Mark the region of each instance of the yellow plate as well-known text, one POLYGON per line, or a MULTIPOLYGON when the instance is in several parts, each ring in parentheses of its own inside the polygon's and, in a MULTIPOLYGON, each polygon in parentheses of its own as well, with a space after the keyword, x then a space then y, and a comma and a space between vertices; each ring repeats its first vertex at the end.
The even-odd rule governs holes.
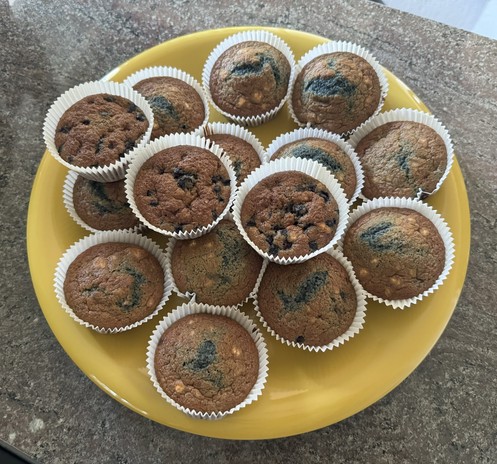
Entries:
MULTIPOLYGON (((53 332, 66 352, 85 374, 109 395, 131 409, 155 421, 177 429, 207 436, 234 439, 256 439, 288 436, 313 430, 335 423, 360 411, 381 398, 408 376, 425 357, 440 336, 452 314, 463 286, 469 254, 470 226, 468 200, 462 175, 456 159, 446 182, 429 203, 444 216, 454 234, 456 257, 452 271, 441 289, 406 311, 394 310, 373 302, 369 302, 364 331, 343 346, 327 353, 310 353, 291 348, 274 340, 264 330, 269 350, 269 374, 266 388, 258 401, 231 416, 219 421, 202 421, 187 417, 163 401, 148 379, 145 362, 147 341, 156 323, 180 302, 179 298, 173 296, 159 316, 131 332, 114 335, 101 335, 77 325, 59 306, 53 290, 53 273, 59 259, 67 247, 87 233, 72 221, 62 205, 62 186, 67 171, 46 152, 39 167, 32 191, 28 215, 27 244, 31 275, 40 306, 53 332)), ((139 69, 155 65, 168 65, 180 68, 196 77, 200 81, 203 64, 209 53, 221 40, 243 28, 231 28, 200 32, 168 41, 138 55, 111 72, 106 78, 121 81, 139 69)), ((409 107, 428 110, 411 90, 392 74, 387 72, 390 88, 384 109, 409 107)), ((298 60, 307 50, 326 40, 303 32, 268 28, 288 42, 298 60)), ((252 130, 266 146, 280 133, 296 128, 285 107, 272 122, 252 130)), ((245 310, 250 316, 254 316, 252 305, 246 305, 245 310)), ((222 117, 214 113, 210 120, 223 121, 222 117)))

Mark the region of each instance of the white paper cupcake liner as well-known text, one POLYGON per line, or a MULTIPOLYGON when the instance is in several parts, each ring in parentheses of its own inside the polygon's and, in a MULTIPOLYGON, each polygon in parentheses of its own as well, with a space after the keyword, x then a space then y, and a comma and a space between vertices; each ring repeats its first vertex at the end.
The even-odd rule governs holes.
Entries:
MULTIPOLYGON (((260 310, 257 295, 261 283, 263 279, 263 274, 255 289, 256 294, 254 304, 255 310, 260 321, 270 334, 282 343, 292 347, 309 351, 322 352, 331 350, 339 347, 359 333, 364 326, 367 306, 366 294, 356 277, 351 264, 340 250, 328 250, 327 253, 338 261, 344 267, 355 290, 357 301, 357 306, 354 318, 349 328, 342 334, 337 337, 328 344, 320 346, 316 346, 299 343, 286 339, 274 331, 265 320, 260 310)), ((267 262, 263 269, 265 270, 267 266, 267 262)))
MULTIPOLYGON (((171 276, 172 288, 179 297, 187 299, 192 302, 201 303, 203 302, 197 301, 197 294, 194 292, 184 292, 180 291, 176 284, 172 270, 172 254, 177 241, 175 238, 170 238, 168 243, 165 254, 166 254, 166 264, 169 276, 171 276)), ((244 305, 250 299, 254 297, 255 291, 255 287, 251 290, 248 296, 238 303, 234 305, 215 305, 223 308, 232 309, 237 309, 244 305)), ((224 219, 228 219, 234 221, 229 213, 224 219)), ((263 266, 261 266, 261 270, 265 267, 263 261, 263 266)), ((259 272, 259 277, 261 277, 261 272, 259 272)))
POLYGON ((264 30, 248 30, 230 36, 223 40, 210 54, 204 65, 202 76, 202 81, 205 93, 209 101, 216 111, 233 121, 244 126, 257 126, 271 120, 280 111, 290 94, 290 86, 295 74, 295 61, 293 53, 289 46, 282 39, 268 31, 264 30), (209 85, 210 81, 211 71, 218 58, 227 50, 235 45, 247 41, 254 41, 267 43, 281 52, 287 59, 290 65, 291 70, 287 92, 278 106, 268 112, 259 115, 248 117, 233 115, 220 109, 214 102, 212 98, 209 85))
MULTIPOLYGON (((439 120, 432 115, 421 111, 407 108, 401 108, 382 113, 377 115, 361 125, 354 133, 349 140, 350 145, 355 149, 361 140, 374 130, 380 126, 391 122, 400 121, 408 121, 423 124, 434 130, 443 139, 447 153, 447 166, 442 176, 432 192, 425 192, 420 188, 416 197, 418 199, 423 199, 433 194, 438 191, 448 175, 453 164, 454 154, 453 146, 450 135, 445 127, 439 120)), ((361 198, 367 200, 368 198, 361 194, 361 198)))
POLYGON ((250 174, 245 180, 240 187, 233 208, 233 214, 234 220, 240 232, 247 242, 262 256, 270 261, 283 265, 292 264, 303 262, 333 247, 340 239, 345 230, 348 218, 348 212, 349 208, 342 188, 334 176, 327 171, 321 164, 315 161, 292 157, 275 160, 261 166, 250 174), (301 172, 310 176, 324 184, 338 204, 339 215, 337 228, 334 236, 328 244, 317 250, 305 255, 287 258, 270 255, 256 246, 246 233, 241 222, 241 212, 243 203, 248 192, 257 184, 265 178, 273 174, 288 171, 294 171, 301 172))
POLYGON ((364 185, 364 173, 358 156, 352 146, 337 134, 322 129, 307 127, 297 129, 291 132, 282 134, 273 140, 266 151, 264 162, 267 163, 271 161, 271 157, 283 146, 307 138, 317 138, 326 140, 336 144, 344 151, 351 161, 354 167, 356 178, 356 188, 352 196, 348 201, 349 206, 353 204, 358 197, 364 185))
POLYGON ((57 299, 62 307, 72 319, 85 327, 96 331, 100 333, 113 334, 130 330, 141 325, 156 316, 171 295, 172 289, 172 285, 170 277, 167 271, 165 255, 157 244, 150 239, 142 235, 126 231, 104 231, 84 237, 70 247, 64 254, 59 261, 55 272, 54 281, 54 288, 57 299), (139 246, 145 249, 157 258, 164 272, 164 286, 163 295, 155 310, 149 315, 143 319, 127 326, 118 328, 104 328, 96 326, 79 318, 73 311, 67 303, 64 292, 64 283, 68 269, 72 262, 83 252, 95 245, 110 242, 128 243, 139 246))
MULTIPOLYGON (((455 246, 452 234, 449 227, 441 215, 430 206, 419 200, 394 197, 382 197, 367 201, 351 213, 348 222, 344 235, 349 227, 362 216, 373 210, 381 208, 409 208, 421 214, 431 221, 437 229, 443 241, 445 248, 445 265, 440 275, 436 281, 431 287, 420 294, 414 297, 406 299, 391 300, 382 298, 372 294, 365 290, 366 295, 374 300, 392 307, 396 309, 403 309, 407 308, 421 300, 439 288, 447 277, 453 265, 455 254, 455 246)), ((338 245, 338 249, 343 252, 343 236, 338 245)))
POLYGON ((125 184, 126 195, 129 203, 133 211, 142 223, 151 229, 161 234, 181 240, 196 238, 208 232, 220 222, 228 212, 235 199, 237 193, 236 176, 229 158, 219 146, 204 138, 193 134, 171 134, 154 140, 142 148, 135 150, 132 155, 132 160, 127 170, 125 184), (161 151, 179 145, 187 145, 206 149, 218 157, 226 169, 228 173, 231 183, 231 191, 229 200, 225 208, 218 218, 208 225, 193 230, 189 232, 171 232, 160 228, 150 223, 140 212, 136 204, 134 197, 134 184, 137 174, 144 163, 154 155, 161 151))
MULTIPOLYGON (((192 87, 199 95, 204 105, 205 117, 200 127, 208 122, 209 118, 209 103, 205 95, 202 87, 194 77, 184 71, 173 67, 157 66, 142 69, 129 76, 122 84, 132 87, 139 82, 146 79, 156 77, 169 77, 179 79, 192 87)), ((193 132, 199 128, 193 128, 189 133, 193 132)))
POLYGON ((147 353, 147 367, 149 376, 158 393, 170 404, 182 412, 192 417, 201 419, 214 420, 220 419, 245 407, 258 399, 262 392, 266 382, 268 371, 268 356, 266 344, 261 333, 255 324, 244 314, 236 310, 215 306, 193 303, 194 302, 180 305, 161 321, 156 327, 150 338, 147 353), (259 369, 258 378, 247 397, 241 403, 227 411, 213 412, 210 413, 193 410, 180 405, 168 396, 161 387, 157 379, 155 372, 154 359, 156 350, 162 334, 173 324, 180 319, 191 314, 197 314, 204 313, 219 315, 228 317, 234 320, 238 323, 250 334, 256 345, 259 355, 259 369))
MULTIPOLYGON (((355 54, 363 58, 372 66, 378 77, 381 90, 381 94, 379 104, 373 115, 364 122, 366 122, 380 112, 388 93, 389 84, 383 69, 374 56, 364 48, 354 43, 339 41, 331 41, 319 45, 308 51, 299 61, 295 69, 294 79, 291 83, 291 87, 288 102, 289 113, 296 124, 302 127, 306 126, 310 127, 312 123, 300 121, 293 110, 292 99, 293 90, 297 77, 305 66, 307 64, 315 58, 321 55, 339 52, 346 52, 355 54)), ((357 129, 352 129, 339 135, 347 135, 352 133, 357 129)))
POLYGON ((131 157, 132 151, 128 151, 121 159, 112 164, 101 167, 82 167, 71 164, 61 158, 55 144, 56 129, 60 119, 71 106, 87 96, 101 94, 108 94, 123 97, 131 101, 143 112, 149 123, 147 130, 138 143, 136 148, 142 147, 149 141, 154 121, 151 107, 142 96, 131 88, 120 83, 95 81, 81 84, 65 92, 51 106, 46 116, 43 128, 43 136, 47 149, 54 158, 69 169, 89 179, 102 182, 113 182, 124 178, 126 169, 131 157))
MULTIPOLYGON (((64 205, 67 211, 73 220, 80 226, 90 232, 95 233, 102 232, 102 229, 96 229, 85 222, 78 214, 74 206, 73 198, 74 186, 76 181, 78 177, 77 173, 73 171, 68 171, 65 180, 63 188, 63 199, 64 205)), ((139 223, 138 225, 132 228, 124 229, 118 229, 121 230, 125 230, 129 232, 137 232, 144 228, 143 224, 139 223)))

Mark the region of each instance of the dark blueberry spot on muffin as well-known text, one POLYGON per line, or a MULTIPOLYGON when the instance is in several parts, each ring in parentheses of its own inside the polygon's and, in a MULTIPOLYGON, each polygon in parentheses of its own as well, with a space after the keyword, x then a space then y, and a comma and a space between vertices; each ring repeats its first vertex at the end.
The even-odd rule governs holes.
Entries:
POLYGON ((153 200, 149 202, 149 205, 153 207, 155 207, 159 205, 158 201, 157 200, 153 200))
POLYGON ((142 112, 138 112, 136 116, 136 120, 140 121, 141 122, 145 121, 146 120, 146 116, 142 112))
POLYGON ((190 190, 196 185, 197 179, 198 177, 196 173, 189 172, 177 167, 173 171, 173 176, 177 183, 180 188, 190 190))
POLYGON ((327 271, 318 271, 309 275, 296 289, 294 294, 288 294, 280 289, 276 294, 281 301, 285 310, 290 311, 300 310, 301 306, 311 301, 320 290, 322 286, 326 283, 328 276, 327 271))
POLYGON ((71 155, 70 155, 67 160, 70 164, 71 163, 74 161, 74 157, 71 155))
POLYGON ((132 113, 136 111, 138 109, 137 105, 133 104, 135 103, 130 102, 128 106, 127 111, 128 113, 132 113))
POLYGON ((309 212, 308 211, 305 205, 301 204, 293 204, 292 207, 291 211, 295 216, 300 217, 301 217, 307 214, 309 212))
POLYGON ((85 296, 89 296, 98 291, 98 292, 102 292, 105 293, 102 288, 98 285, 93 285, 90 287, 86 287, 88 288, 83 289, 82 294, 85 296))
POLYGON ((70 132, 71 128, 72 127, 67 126, 63 126, 63 127, 58 131, 62 133, 66 133, 66 134, 70 132))
POLYGON ((205 369, 209 367, 216 359, 217 352, 215 344, 210 340, 204 340, 200 345, 197 350, 197 352, 194 359, 184 362, 183 365, 187 368, 194 371, 200 371, 205 369))
POLYGON ((135 141, 127 139, 125 143, 125 150, 126 152, 133 149, 135 146, 135 141))
POLYGON ((156 194, 156 190, 147 190, 146 195, 147 196, 152 196, 156 194))
POLYGON ((410 170, 409 161, 415 155, 410 144, 402 143, 399 151, 395 155, 395 159, 397 163, 400 168, 404 173, 406 178, 409 179, 411 178, 411 174, 410 170))
POLYGON ((386 221, 370 227, 359 235, 360 239, 367 243, 368 246, 374 250, 379 252, 388 251, 393 251, 400 252, 404 249, 404 244, 399 238, 386 239, 383 237, 392 227, 392 223, 386 221))
POLYGON ((101 136, 97 143, 95 150, 95 154, 101 153, 100 152, 104 147, 104 140, 101 136))
POLYGON ((325 223, 328 227, 333 227, 337 224, 337 220, 334 218, 332 219, 326 220, 325 223))
POLYGON ((310 250, 315 251, 318 249, 318 245, 316 241, 311 241, 310 240, 309 245, 310 250))
POLYGON ((252 227, 256 226, 255 220, 252 216, 246 223, 246 227, 252 227))
POLYGON ((187 130, 188 128, 189 127, 185 124, 182 124, 181 127, 183 130, 187 130))
POLYGON ((324 190, 320 190, 317 192, 319 196, 323 198, 325 202, 328 202, 330 197, 328 192, 324 190))
POLYGON ((159 95, 151 97, 148 101, 153 110, 154 113, 158 113, 162 116, 170 117, 176 120, 179 118, 176 110, 171 102, 163 96, 159 95))
POLYGON ((314 224, 313 224, 307 223, 309 224, 305 224, 302 228, 302 229, 304 232, 308 230, 309 228, 314 227, 314 224))
POLYGON ((183 231, 183 225, 179 224, 180 225, 176 225, 175 228, 175 233, 178 233, 183 231))
POLYGON ((111 95, 106 95, 102 98, 106 101, 109 102, 113 102, 115 101, 115 97, 111 95))
POLYGON ((166 169, 164 167, 158 166, 157 169, 158 174, 162 175, 166 173, 166 169))
POLYGON ((318 148, 303 144, 295 148, 291 152, 291 156, 305 159, 317 161, 323 165, 332 172, 338 172, 343 170, 341 164, 336 161, 330 154, 323 150, 318 148))
POLYGON ((114 149, 116 145, 114 141, 110 141, 108 145, 109 150, 110 149, 114 149))
POLYGON ((278 255, 280 248, 277 246, 273 244, 271 244, 269 248, 268 253, 269 255, 274 256, 278 255))
POLYGON ((319 97, 343 96, 347 98, 353 96, 356 91, 357 86, 353 84, 340 73, 338 71, 334 76, 326 77, 316 77, 304 83, 304 91, 311 93, 319 97))
POLYGON ((119 308, 125 312, 131 311, 140 303, 141 297, 141 286, 147 282, 147 279, 139 272, 135 269, 128 266, 126 266, 121 269, 121 272, 125 273, 133 277, 133 282, 131 286, 130 293, 130 298, 124 299, 117 301, 119 308))
POLYGON ((300 335, 301 336, 296 337, 295 342, 298 343, 302 343, 300 344, 304 343, 305 339, 304 336, 300 335))
POLYGON ((84 119, 82 122, 83 125, 90 125, 91 121, 88 119, 84 119))
POLYGON ((344 301, 348 298, 347 297, 346 293, 342 290, 340 290, 339 294, 342 300, 344 301))
POLYGON ((279 85, 281 81, 281 76, 280 71, 274 59, 270 56, 264 53, 257 53, 256 56, 258 59, 258 61, 252 62, 244 62, 237 64, 231 71, 232 76, 244 76, 250 74, 258 74, 262 73, 265 65, 268 64, 271 68, 272 73, 274 77, 276 84, 279 85))

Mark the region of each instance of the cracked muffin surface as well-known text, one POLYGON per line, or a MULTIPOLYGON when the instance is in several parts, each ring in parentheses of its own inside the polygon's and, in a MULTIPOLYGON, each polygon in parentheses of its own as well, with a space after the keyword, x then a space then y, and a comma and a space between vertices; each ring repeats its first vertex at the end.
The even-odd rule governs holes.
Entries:
POLYGON ((258 378, 259 362, 258 350, 250 334, 239 324, 231 318, 219 315, 201 313, 186 316, 178 320, 165 330, 158 344, 154 359, 155 374, 161 387, 168 396, 182 406, 201 412, 222 412, 227 411, 244 401, 252 389, 258 378))
POLYGON ((351 261, 357 278, 366 291, 381 298, 393 300, 415 297, 432 287, 442 272, 445 265, 445 249, 443 240, 434 224, 423 215, 411 209, 387 207, 373 210, 360 217, 346 231, 343 242, 343 253, 351 261))
POLYGON ((335 52, 318 56, 305 65, 296 78, 292 93, 292 108, 299 121, 340 134, 353 130, 374 114, 381 101, 381 90, 379 78, 374 69, 365 59, 353 53, 345 52, 335 52))
POLYGON ((79 255, 69 266, 64 283, 64 293, 68 305, 79 318, 101 328, 118 328, 127 326, 143 319, 154 311, 162 298, 164 287, 164 272, 156 257, 140 246, 117 242, 99 244, 91 247, 79 255))
POLYGON ((123 97, 106 94, 98 94, 85 97, 70 107, 62 116, 57 125, 55 137, 55 144, 61 158, 71 164, 81 167, 102 167, 116 162, 137 145, 147 130, 149 123, 144 114, 134 103, 123 97))
POLYGON ((352 323, 357 309, 357 295, 346 270, 338 261, 326 252, 302 263, 284 266, 273 263, 269 263, 262 280, 257 297, 259 309, 266 322, 277 334, 289 341, 312 346, 324 346, 346 332, 352 323))

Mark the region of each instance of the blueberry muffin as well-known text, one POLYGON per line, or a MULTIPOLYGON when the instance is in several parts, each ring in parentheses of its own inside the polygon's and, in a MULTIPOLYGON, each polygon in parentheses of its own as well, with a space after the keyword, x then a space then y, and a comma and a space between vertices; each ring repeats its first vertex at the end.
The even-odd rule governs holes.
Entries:
POLYGON ((106 183, 89 180, 79 175, 73 187, 73 205, 76 212, 83 222, 95 229, 100 230, 109 230, 130 229, 139 225, 139 221, 132 211, 126 198, 124 180, 106 183))
POLYGON ((186 145, 179 145, 161 151, 155 154, 142 165, 137 174, 134 185, 134 197, 138 210, 149 223, 163 230, 171 232, 187 232, 210 224, 220 216, 228 205, 231 192, 231 182, 227 171, 220 159, 207 149, 186 145))
POLYGON ((248 332, 234 320, 224 316, 203 313, 185 316, 166 329, 159 342, 154 357, 155 372, 158 382, 165 393, 179 405, 200 412, 226 412, 244 401, 257 381, 259 366, 258 351, 254 341, 248 332))
POLYGON ((330 343, 348 330, 354 319, 357 309, 357 296, 346 269, 334 258, 325 252, 303 263, 283 266, 273 263, 269 263, 260 285, 257 297, 259 310, 265 321, 274 332, 286 340, 311 346, 323 346, 330 343))
POLYGON ((257 152, 251 144, 241 138, 227 134, 212 134, 207 136, 208 139, 220 146, 230 159, 237 178, 237 185, 240 185, 249 174, 255 169, 261 165, 261 161, 257 152))
POLYGON ((205 118, 205 109, 203 101, 201 97, 193 87, 182 80, 173 77, 160 76, 145 79, 135 84, 133 88, 146 98, 151 107, 154 114, 154 123, 151 136, 151 141, 161 136, 176 133, 188 133, 202 125, 205 118))
POLYGON ((305 65, 298 75, 296 79, 291 98, 293 111, 298 120, 303 124, 309 123, 314 127, 318 127, 341 135, 356 128, 374 114, 381 101, 381 89, 379 79, 373 67, 363 58, 353 53, 345 52, 335 52, 318 56, 305 65))
POLYGON ((288 157, 294 157, 317 161, 323 165, 337 180, 343 189, 347 200, 351 199, 355 191, 357 184, 357 178, 354 166, 350 158, 337 144, 325 139, 315 138, 311 137, 295 141, 282 146, 272 155, 271 160, 288 157))
POLYGON ((223 52, 213 65, 210 76, 209 88, 214 103, 222 110, 229 114, 245 117, 260 115, 268 112, 277 107, 285 97, 287 93, 291 71, 291 66, 284 54, 267 43, 255 41, 246 41, 233 46, 223 52))
POLYGON ((347 229, 343 242, 343 253, 351 261, 358 279, 365 290, 374 295, 389 300, 407 299, 418 295, 432 287, 444 269, 445 261, 445 249, 443 241, 435 225, 423 215, 411 209, 387 207, 373 210, 360 217, 347 229))
POLYGON ((64 293, 67 304, 80 319, 100 328, 121 328, 136 323, 153 313, 163 297, 165 279, 163 269, 156 257, 140 246, 123 243, 103 243, 91 247, 79 255, 69 266, 64 283, 64 293))
POLYGON ((365 181, 363 193, 366 198, 389 196, 416 198, 420 192, 422 199, 433 191, 446 170, 448 154, 444 141, 436 131, 424 124, 408 121, 399 121, 384 124, 378 127, 361 139, 357 145, 356 150, 364 169, 365 181))
POLYGON ((81 167, 103 167, 119 161, 126 153, 134 148, 146 132, 148 127, 149 123, 143 112, 131 101, 123 97, 106 94, 99 94, 86 97, 74 104, 63 114, 58 123, 55 136, 55 144, 61 158, 71 164, 81 167))
POLYGON ((241 223, 248 236, 258 248, 269 255, 287 258, 306 255, 326 246, 334 237, 337 227, 339 215, 337 203, 325 185, 310 176, 300 172, 291 171, 273 174, 265 178, 251 189, 247 194, 243 202, 241 210, 241 223))
POLYGON ((236 305, 242 303, 250 294, 254 288, 262 265, 262 259, 243 238, 234 223, 228 220, 222 220, 211 232, 194 240, 177 241, 174 246, 171 258, 171 267, 174 280, 177 287, 182 293, 195 293, 197 302, 215 305, 236 305))

